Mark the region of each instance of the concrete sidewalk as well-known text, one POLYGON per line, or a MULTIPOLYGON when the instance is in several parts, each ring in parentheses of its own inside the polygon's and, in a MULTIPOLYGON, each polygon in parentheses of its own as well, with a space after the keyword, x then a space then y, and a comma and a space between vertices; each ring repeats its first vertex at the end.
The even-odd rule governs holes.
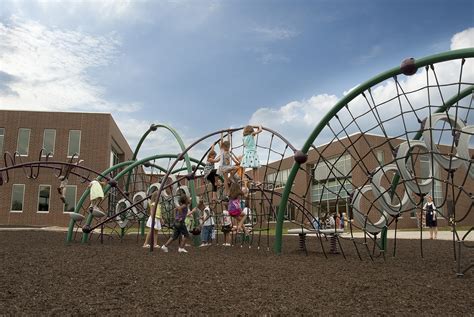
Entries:
POLYGON ((62 232, 67 232, 69 228, 65 227, 61 227, 53 226, 51 227, 0 227, 0 231, 43 231, 62 232))
MULTIPOLYGON (((397 231, 397 239, 420 240, 420 231, 397 231)), ((438 231, 438 240, 446 240, 453 241, 453 233, 450 231, 438 231)), ((423 240, 430 240, 430 233, 428 229, 424 229, 421 235, 423 238, 423 240)), ((395 230, 388 230, 387 237, 389 239, 395 239, 395 230)), ((364 238, 364 233, 362 232, 354 232, 354 238, 364 238)), ((464 239, 467 241, 474 241, 474 232, 472 232, 464 239)), ((467 231, 463 230, 464 231, 458 231, 459 240, 463 238, 467 231)), ((350 238, 351 236, 350 232, 344 232, 341 236, 345 238, 350 238)))
MULTIPOLYGON (((0 227, 0 231, 42 231, 65 232, 69 231, 67 227, 60 227, 55 226, 51 227, 0 227)), ((420 240, 420 231, 397 231, 397 239, 403 239, 420 240)), ((450 231, 438 231, 438 240, 446 240, 453 241, 453 233, 450 231)), ((429 240, 429 229, 424 229, 422 233, 422 238, 428 240, 429 240)), ((466 237, 465 241, 474 241, 474 230, 466 237)), ((388 239, 394 239, 395 235, 395 230, 388 230, 388 239)), ((364 238, 364 232, 356 232, 353 234, 354 238, 364 238)), ((468 231, 464 230, 462 231, 458 231, 458 235, 461 240, 468 231)), ((350 238, 351 236, 350 232, 347 231, 340 236, 346 238, 350 238)), ((311 233, 307 236, 314 236, 317 234, 311 233)))
MULTIPOLYGON (((396 231, 397 239, 403 239, 420 240, 420 231, 396 231)), ((449 231, 438 231, 437 238, 439 240, 448 240, 453 241, 453 232, 449 231)), ((430 236, 429 229, 424 229, 422 233, 422 238, 429 240, 430 236)), ((388 236, 387 234, 388 239, 394 239, 395 235, 395 230, 388 230, 388 236)), ((474 232, 472 232, 464 239, 467 241, 474 241, 474 232)), ((363 238, 365 235, 361 232, 357 232, 352 235, 356 238, 363 238)), ((461 240, 463 238, 467 231, 458 231, 458 235, 461 240)), ((342 237, 346 238, 350 238, 351 236, 349 232, 342 234, 342 237)))
MULTIPOLYGON (((420 234, 423 240, 429 240, 430 238, 429 229, 424 229, 421 235, 419 231, 397 231, 396 233, 397 239, 401 239, 420 240, 420 234)), ((453 241, 453 233, 450 231, 438 231, 437 240, 444 240, 453 241)), ((395 239, 395 230, 388 230, 388 239, 395 239)), ((359 231, 360 232, 354 232, 353 235, 354 238, 364 238, 364 233, 359 231)), ((474 230, 465 239, 465 241, 474 241, 474 230)), ((464 235, 468 232, 466 230, 458 231, 459 239, 463 239, 464 235)), ((349 231, 345 231, 340 237, 347 238, 351 238, 351 235, 349 231)), ((309 233, 308 236, 316 236, 316 233, 309 233)), ((294 234, 287 234, 290 235, 297 235, 296 233, 294 234)), ((379 234, 378 238, 381 236, 379 234)))

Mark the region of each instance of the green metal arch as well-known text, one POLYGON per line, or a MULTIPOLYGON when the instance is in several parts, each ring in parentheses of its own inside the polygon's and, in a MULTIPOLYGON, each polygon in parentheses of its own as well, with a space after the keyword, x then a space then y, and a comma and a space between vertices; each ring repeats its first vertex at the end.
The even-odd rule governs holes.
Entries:
MULTIPOLYGON (((114 171, 123 167, 128 166, 127 168, 116 176, 115 179, 118 179, 138 166, 144 163, 154 159, 165 158, 176 158, 180 155, 174 154, 164 154, 160 155, 156 155, 149 157, 143 159, 139 161, 128 161, 119 163, 103 171, 100 175, 106 175, 114 171)), ((82 195, 76 205, 74 212, 78 214, 84 202, 88 196, 90 192, 90 188, 87 188, 82 195)), ((71 219, 69 224, 67 237, 66 241, 68 242, 72 241, 73 234, 75 221, 71 219)), ((108 184, 104 191, 104 194, 107 193, 110 188, 108 184)), ((194 162, 199 163, 198 159, 190 158, 190 160, 194 162)), ((105 177, 101 176, 97 176, 97 180, 101 180, 105 177)), ((88 218, 87 224, 91 224, 92 218, 88 218)), ((180 172, 177 170, 173 172, 180 172)), ((165 169, 162 170, 166 171, 165 169)))
MULTIPOLYGON (((113 178, 116 180, 118 180, 131 171, 136 167, 141 165, 146 162, 150 160, 164 158, 170 158, 168 157, 174 158, 178 157, 178 155, 172 154, 163 154, 161 155, 155 155, 145 158, 141 160, 135 161, 122 171, 113 178)), ((92 221, 93 217, 91 213, 86 220, 86 225, 90 225, 92 221)), ((104 189, 104 195, 106 195, 110 189, 112 187, 108 184, 107 184, 104 189)), ((83 243, 87 242, 88 238, 88 234, 84 232, 82 239, 83 243)), ((90 192, 89 188, 83 193, 87 196, 90 192)), ((75 206, 80 208, 82 205, 80 206, 75 206)))
MULTIPOLYGON (((115 170, 125 166, 127 166, 133 163, 133 161, 125 161, 127 162, 122 162, 111 167, 105 170, 101 173, 99 174, 103 175, 107 175, 115 170)), ((82 195, 75 207, 74 213, 79 213, 81 207, 85 200, 89 194, 90 190, 88 187, 82 195)), ((75 221, 72 219, 70 219, 66 241, 67 242, 73 241, 72 240, 72 236, 73 234, 75 221)), ((98 175, 97 179, 99 180, 103 179, 103 177, 98 175)))
MULTIPOLYGON (((163 128, 171 132, 173 136, 174 136, 180 147, 182 152, 184 152, 186 148, 183 141, 181 137, 176 130, 169 126, 164 124, 152 124, 142 137, 139 142, 135 150, 133 155, 132 160, 136 160, 137 156, 142 145, 146 138, 152 131, 156 131, 159 128, 163 128)), ((196 207, 197 203, 195 192, 194 180, 190 180, 189 185, 190 192, 192 200, 192 207, 196 207)), ((189 155, 186 153, 184 157, 185 162, 188 173, 192 173, 192 168, 189 155)), ((127 183, 126 181, 125 191, 128 192, 132 171, 130 171, 127 177, 127 183)))
MULTIPOLYGON (((385 80, 403 73, 399 65, 368 80, 355 88, 342 98, 335 105, 321 120, 312 132, 304 144, 301 151, 306 154, 316 138, 332 118, 348 103, 364 91, 373 86, 385 80)), ((300 164, 295 161, 288 177, 288 178, 278 210, 277 219, 274 250, 277 254, 281 254, 282 244, 282 240, 284 213, 286 209, 288 200, 292 186, 296 177, 300 164)), ((452 60, 464 58, 470 58, 474 57, 474 48, 467 48, 465 49, 455 50, 426 57, 415 61, 416 69, 432 64, 452 60)))
MULTIPOLYGON (((163 124, 152 124, 140 140, 134 152, 132 159, 136 160, 139 151, 143 143, 146 138, 152 131, 156 131, 159 128, 163 128, 171 132, 175 139, 178 143, 181 149, 181 152, 184 152, 186 148, 183 141, 181 137, 177 132, 177 131, 170 126, 163 124)), ((194 180, 189 180, 189 187, 191 198, 192 208, 197 205, 197 201, 196 197, 194 180)), ((192 173, 192 167, 190 161, 189 156, 186 152, 184 158, 187 170, 188 173, 192 173)), ((130 171, 127 178, 125 189, 127 193, 129 189, 130 178, 131 180, 132 171, 130 171)), ((194 221, 197 222, 198 220, 198 216, 194 214, 194 221)), ((142 234, 144 234, 144 228, 142 225, 142 234)))

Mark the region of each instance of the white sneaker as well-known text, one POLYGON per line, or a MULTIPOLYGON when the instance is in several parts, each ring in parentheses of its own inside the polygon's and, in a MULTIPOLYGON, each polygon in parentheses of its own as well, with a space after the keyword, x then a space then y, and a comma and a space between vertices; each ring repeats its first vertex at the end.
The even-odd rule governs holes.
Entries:
POLYGON ((204 243, 199 246, 200 247, 206 247, 207 245, 208 244, 204 243))
POLYGON ((148 244, 144 245, 143 244, 143 248, 150 248, 150 245, 148 244))
POLYGON ((181 253, 188 253, 188 251, 186 249, 182 248, 178 248, 178 252, 181 253))
POLYGON ((168 246, 167 248, 164 244, 161 248, 162 251, 164 252, 168 252, 168 246))

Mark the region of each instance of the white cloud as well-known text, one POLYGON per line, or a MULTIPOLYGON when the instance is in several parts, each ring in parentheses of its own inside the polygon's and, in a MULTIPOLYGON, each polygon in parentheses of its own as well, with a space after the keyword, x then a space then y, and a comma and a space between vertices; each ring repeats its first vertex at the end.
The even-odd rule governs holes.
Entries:
POLYGON ((94 0, 68 1, 48 0, 50 1, 11 1, 5 0, 4 8, 10 13, 25 18, 36 18, 47 17, 49 18, 54 17, 55 21, 60 21, 80 17, 89 21, 90 17, 94 22, 116 22, 139 23, 148 23, 153 21, 146 8, 148 1, 144 0, 140 1, 126 0, 102 0, 98 1, 94 0))
POLYGON ((297 36, 299 33, 295 31, 288 28, 278 27, 268 28, 270 27, 259 27, 252 28, 251 32, 257 35, 258 42, 263 42, 257 47, 250 50, 258 54, 258 60, 264 64, 279 63, 286 63, 290 62, 290 58, 282 53, 275 52, 275 48, 273 47, 270 49, 268 46, 276 42, 290 39, 297 36))
POLYGON ((57 23, 61 25, 67 25, 74 24, 93 29, 105 27, 119 28, 125 25, 162 24, 167 30, 176 29, 184 31, 193 31, 218 12, 221 6, 221 2, 217 0, 196 1, 190 0, 162 0, 158 1, 142 0, 138 1, 132 0, 99 0, 61 1, 57 0, 39 1, 28 1, 2 0, 2 9, 7 14, 19 16, 23 18, 57 23))
POLYGON ((269 53, 265 53, 261 56, 261 60, 263 64, 268 64, 278 62, 288 62, 291 60, 286 56, 281 54, 269 53))
POLYGON ((93 69, 107 66, 114 62, 120 44, 119 40, 113 36, 94 36, 76 31, 48 28, 38 22, 26 21, 13 16, 8 23, 0 24, 0 68, 9 80, 2 80, 0 76, 0 88, 4 86, 3 91, 11 92, 0 94, 0 108, 5 109, 66 111, 83 110, 94 111, 136 111, 140 107, 138 103, 122 104, 109 101, 104 97, 105 89, 94 82, 88 72, 93 69))
POLYGON ((314 96, 309 99, 300 101, 293 101, 279 108, 260 108, 254 113, 249 121, 252 124, 257 125, 259 124, 277 131, 287 138, 295 147, 301 147, 305 137, 308 136, 311 131, 316 125, 331 108, 336 103, 339 98, 334 95, 323 94, 314 96))
MULTIPOLYGON (((370 133, 379 134, 384 133, 378 126, 378 121, 382 120, 388 135, 394 136, 404 133, 404 123, 408 124, 406 128, 416 131, 420 124, 414 115, 412 109, 417 113, 420 119, 424 119, 429 110, 422 109, 428 105, 428 88, 408 95, 409 103, 403 95, 399 101, 397 97, 397 87, 393 79, 389 79, 371 88, 372 97, 367 91, 366 95, 370 104, 374 102, 378 105, 377 112, 372 112, 366 99, 360 95, 349 103, 349 111, 343 107, 338 113, 338 118, 333 118, 330 122, 330 127, 326 125, 314 143, 323 144, 334 138, 334 132, 339 133, 338 138, 362 130, 370 133), (404 115, 405 123, 400 115, 400 109, 411 112, 404 115), (341 125, 347 128, 346 132, 342 131, 341 125), (353 117, 360 117, 353 123, 353 117)), ((340 99, 358 86, 343 92, 342 96, 323 94, 316 95, 306 100, 290 102, 278 108, 263 107, 254 112, 248 122, 255 124, 260 124, 278 131, 297 147, 301 147, 313 130, 321 120, 340 99)), ((450 62, 435 64, 436 77, 442 87, 436 88, 436 79, 432 71, 429 72, 429 82, 434 88, 429 89, 430 106, 439 107, 445 101, 455 95, 459 87, 457 85, 443 86, 445 84, 458 83, 461 64, 458 60, 450 62)), ((426 73, 424 67, 412 76, 397 76, 401 87, 406 92, 413 91, 426 86, 426 73)), ((474 27, 453 35, 451 49, 473 46, 474 34, 474 27)), ((474 61, 470 59, 464 65, 462 82, 474 84, 474 61)), ((468 116, 468 121, 473 125, 474 114, 460 111, 459 116, 468 116)), ((468 85, 461 85, 462 90, 468 85)))
POLYGON ((452 37, 451 42, 451 47, 450 45, 451 50, 459 49, 464 48, 474 47, 474 27, 471 27, 461 32, 457 33, 452 37))
POLYGON ((383 51, 381 46, 379 45, 372 45, 374 46, 370 47, 368 51, 363 55, 358 58, 357 62, 360 63, 364 63, 375 58, 376 58, 381 55, 382 51, 383 51))
MULTIPOLYGON (((142 145, 138 157, 141 159, 154 155, 161 154, 178 154, 182 151, 178 142, 170 131, 164 128, 158 128, 157 130, 149 133, 142 145)), ((165 123, 132 118, 121 115, 118 115, 113 117, 115 118, 118 126, 124 135, 133 150, 134 151, 139 141, 151 125, 152 124, 163 124, 165 123)), ((216 138, 215 136, 201 142, 191 149, 188 154, 192 157, 200 160, 202 156, 216 138)), ((193 143, 196 139, 188 136, 186 132, 186 127, 181 127, 181 129, 177 132, 182 139, 185 147, 187 147, 193 143)), ((156 164, 166 167, 170 164, 169 160, 163 160, 156 164)), ((165 124, 173 128, 176 125, 170 124, 165 124)))
POLYGON ((263 39, 271 41, 284 40, 292 38, 298 35, 299 33, 295 31, 291 30, 287 28, 277 27, 270 28, 266 27, 257 27, 255 28, 254 29, 254 33, 255 32, 263 38, 263 39))

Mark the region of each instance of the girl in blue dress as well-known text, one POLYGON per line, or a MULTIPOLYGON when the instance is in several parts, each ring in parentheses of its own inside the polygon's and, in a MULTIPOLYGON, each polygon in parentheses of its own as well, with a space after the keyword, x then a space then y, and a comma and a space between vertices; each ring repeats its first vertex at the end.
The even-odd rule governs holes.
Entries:
POLYGON ((252 168, 252 177, 254 182, 257 186, 261 184, 260 183, 258 177, 258 169, 260 166, 260 164, 257 152, 257 148, 255 140, 255 136, 263 131, 261 125, 255 130, 253 126, 247 125, 243 130, 243 146, 244 152, 241 166, 245 168, 252 168))

